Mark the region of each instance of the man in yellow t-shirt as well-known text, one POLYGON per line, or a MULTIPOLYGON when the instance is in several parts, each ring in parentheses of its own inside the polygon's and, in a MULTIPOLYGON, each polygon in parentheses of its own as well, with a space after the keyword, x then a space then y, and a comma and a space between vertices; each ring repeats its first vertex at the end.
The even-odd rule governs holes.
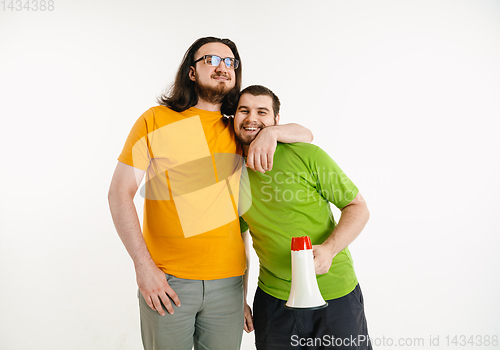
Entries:
MULTIPOLYGON (((149 109, 137 120, 127 139, 114 174, 109 192, 110 209, 117 231, 134 263, 139 291, 142 339, 145 349, 190 349, 194 345, 196 349, 239 349, 243 326, 243 289, 242 276, 246 269, 244 246, 240 233, 237 207, 240 175, 244 171, 241 147, 236 141, 231 120, 223 116, 234 110, 241 86, 241 64, 236 45, 228 39, 208 37, 196 40, 186 53, 170 92, 159 99, 160 105, 149 109), (143 232, 132 200, 145 174, 143 232)), ((252 144, 247 161, 249 167, 261 172, 272 169, 272 158, 277 142, 311 141, 313 135, 301 126, 291 124, 268 129, 252 144)))

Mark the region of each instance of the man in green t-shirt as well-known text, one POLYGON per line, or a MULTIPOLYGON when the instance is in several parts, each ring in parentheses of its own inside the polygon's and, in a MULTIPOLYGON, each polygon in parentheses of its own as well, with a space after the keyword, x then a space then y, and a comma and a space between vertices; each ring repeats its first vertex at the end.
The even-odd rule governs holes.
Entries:
MULTIPOLYGON (((242 214, 242 231, 249 229, 260 264, 258 287, 254 299, 253 312, 245 302, 245 329, 248 333, 255 328, 256 345, 258 350, 299 348, 316 349, 328 348, 345 349, 371 349, 364 310, 362 294, 354 271, 352 257, 347 247, 360 233, 369 218, 367 206, 357 188, 330 157, 320 148, 314 145, 302 143, 288 144, 278 143, 274 157, 272 170, 265 173, 249 171, 248 175, 251 204, 248 210, 242 214), (310 236, 313 246, 314 261, 318 284, 323 298, 328 301, 328 307, 318 310, 291 310, 284 307, 291 289, 291 256, 290 247, 291 237, 310 236), (342 211, 339 223, 335 222, 330 207, 331 202, 342 211)), ((246 153, 251 142, 263 128, 274 128, 279 122, 279 99, 272 91, 262 86, 255 85, 246 88, 241 93, 234 119, 235 133, 246 153)))

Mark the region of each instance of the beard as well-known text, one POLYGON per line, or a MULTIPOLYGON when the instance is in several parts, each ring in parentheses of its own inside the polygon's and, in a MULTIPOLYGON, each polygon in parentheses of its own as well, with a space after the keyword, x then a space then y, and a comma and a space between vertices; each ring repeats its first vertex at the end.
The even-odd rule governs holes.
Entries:
POLYGON ((255 138, 250 139, 246 138, 244 138, 240 135, 236 135, 236 137, 240 144, 245 146, 249 146, 254 139, 255 138))
POLYGON ((253 141, 258 135, 266 126, 264 124, 260 123, 256 125, 251 125, 256 127, 260 128, 259 132, 254 135, 250 136, 249 135, 245 137, 242 135, 241 130, 244 130, 242 129, 248 125, 240 125, 239 132, 235 132, 235 135, 240 144, 246 146, 250 145, 253 141))
MULTIPOLYGON (((199 101, 202 100, 212 104, 218 104, 222 103, 227 94, 232 90, 226 86, 226 83, 222 82, 219 83, 214 87, 202 84, 197 81, 195 87, 195 92, 197 93, 199 101)), ((230 82, 230 80, 227 81, 230 82)))

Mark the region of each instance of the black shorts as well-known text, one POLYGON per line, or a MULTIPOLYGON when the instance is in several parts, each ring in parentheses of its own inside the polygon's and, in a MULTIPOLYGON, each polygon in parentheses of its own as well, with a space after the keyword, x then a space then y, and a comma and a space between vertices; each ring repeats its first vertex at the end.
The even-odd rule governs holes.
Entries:
POLYGON ((256 349, 261 350, 294 349, 350 349, 371 350, 372 346, 369 341, 367 325, 364 310, 362 292, 358 284, 352 292, 340 298, 328 300, 328 307, 317 310, 291 310, 284 307, 286 301, 275 298, 258 288, 255 295, 253 307, 253 320, 255 332, 256 349))

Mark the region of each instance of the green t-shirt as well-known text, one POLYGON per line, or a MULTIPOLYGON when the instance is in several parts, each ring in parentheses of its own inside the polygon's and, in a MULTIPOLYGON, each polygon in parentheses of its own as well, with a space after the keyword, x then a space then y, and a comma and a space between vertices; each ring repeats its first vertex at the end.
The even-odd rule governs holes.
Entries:
MULTIPOLYGON (((254 248, 259 258, 260 266, 258 285, 265 292, 279 299, 288 300, 291 285, 291 237, 309 236, 313 245, 322 244, 337 226, 330 208, 330 202, 342 209, 356 197, 358 189, 343 172, 327 153, 317 146, 304 143, 284 144, 278 143, 274 158, 272 171, 264 174, 249 170, 248 175, 251 192, 251 206, 242 216, 242 230, 249 229, 252 236, 254 248)), ((329 273, 317 276, 318 284, 322 295, 325 300, 338 298, 348 294, 356 287, 357 281, 350 252, 347 247, 334 257, 329 273)))

